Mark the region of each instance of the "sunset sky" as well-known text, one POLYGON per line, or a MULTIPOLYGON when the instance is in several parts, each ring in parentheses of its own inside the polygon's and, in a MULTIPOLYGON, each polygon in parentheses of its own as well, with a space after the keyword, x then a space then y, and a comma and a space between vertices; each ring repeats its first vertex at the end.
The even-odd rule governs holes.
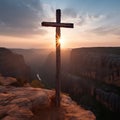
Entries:
POLYGON ((54 22, 55 20, 55 15, 56 9, 61 9, 62 15, 62 22, 74 23, 74 29, 68 28, 62 28, 61 31, 61 35, 63 42, 62 47, 65 48, 83 47, 102 46, 120 46, 120 0, 0 0, 0 47, 17 48, 54 48, 55 46, 55 28, 46 27, 42 27, 41 24, 42 21, 54 22))

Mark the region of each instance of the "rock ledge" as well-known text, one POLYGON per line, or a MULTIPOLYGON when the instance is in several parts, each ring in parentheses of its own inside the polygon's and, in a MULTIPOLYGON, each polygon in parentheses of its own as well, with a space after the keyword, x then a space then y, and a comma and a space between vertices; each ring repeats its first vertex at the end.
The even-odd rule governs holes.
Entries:
POLYGON ((61 107, 58 109, 54 107, 53 101, 54 91, 45 89, 28 87, 22 87, 4 86, 0 86, 0 119, 3 120, 41 120, 39 119, 50 120, 94 120, 96 119, 94 115, 91 111, 85 110, 72 101, 71 98, 63 94, 61 96, 62 101, 61 102, 61 107))

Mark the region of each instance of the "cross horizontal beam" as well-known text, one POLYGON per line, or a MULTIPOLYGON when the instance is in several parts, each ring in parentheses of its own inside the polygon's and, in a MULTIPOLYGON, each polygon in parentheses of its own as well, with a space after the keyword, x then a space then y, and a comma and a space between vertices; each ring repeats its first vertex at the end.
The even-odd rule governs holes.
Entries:
POLYGON ((42 22, 42 26, 51 27, 59 27, 72 28, 74 27, 73 23, 62 23, 50 22, 42 22))

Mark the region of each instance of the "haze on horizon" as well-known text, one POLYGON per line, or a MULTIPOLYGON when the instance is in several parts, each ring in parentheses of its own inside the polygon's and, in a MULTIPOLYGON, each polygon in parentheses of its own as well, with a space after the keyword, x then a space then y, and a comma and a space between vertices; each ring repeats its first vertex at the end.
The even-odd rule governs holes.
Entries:
POLYGON ((55 15, 56 9, 61 9, 62 15, 62 22, 70 22, 74 23, 74 29, 64 29, 64 27, 61 31, 62 33, 61 35, 64 42, 63 41, 62 47, 65 48, 83 47, 102 46, 120 46, 120 6, 120 0, 66 0, 0 0, 0 47, 17 48, 55 48, 55 28, 46 28, 41 26, 41 22, 44 21, 55 21, 55 15))

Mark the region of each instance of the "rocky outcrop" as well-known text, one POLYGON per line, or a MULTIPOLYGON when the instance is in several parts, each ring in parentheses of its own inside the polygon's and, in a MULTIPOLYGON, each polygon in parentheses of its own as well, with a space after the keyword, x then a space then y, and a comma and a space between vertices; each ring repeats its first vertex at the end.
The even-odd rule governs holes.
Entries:
POLYGON ((7 77, 9 76, 14 77, 19 80, 28 81, 29 79, 30 73, 30 69, 25 63, 24 59, 22 55, 16 54, 5 48, 0 48, 0 72, 3 76, 7 77))
POLYGON ((101 89, 95 89, 94 91, 94 95, 99 102, 104 105, 112 111, 117 112, 115 113, 120 113, 120 96, 112 92, 107 92, 101 89))
POLYGON ((17 78, 8 77, 4 77, 0 75, 0 85, 6 86, 11 85, 18 84, 17 80, 15 79, 17 78))
POLYGON ((75 75, 81 76, 85 77, 89 79, 93 79, 98 81, 100 82, 104 82, 109 84, 113 84, 117 86, 120 86, 120 50, 119 46, 118 48, 101 48, 97 47, 99 48, 85 48, 73 49, 71 53, 71 72, 75 75))
POLYGON ((61 107, 59 108, 55 108, 53 102, 53 97, 55 93, 53 90, 49 90, 45 89, 28 87, 21 87, 17 88, 12 86, 0 86, 0 119, 3 120, 49 120, 47 119, 52 120, 95 120, 95 116, 94 115, 91 111, 85 110, 72 101, 70 97, 67 96, 62 94, 61 97, 61 107))

